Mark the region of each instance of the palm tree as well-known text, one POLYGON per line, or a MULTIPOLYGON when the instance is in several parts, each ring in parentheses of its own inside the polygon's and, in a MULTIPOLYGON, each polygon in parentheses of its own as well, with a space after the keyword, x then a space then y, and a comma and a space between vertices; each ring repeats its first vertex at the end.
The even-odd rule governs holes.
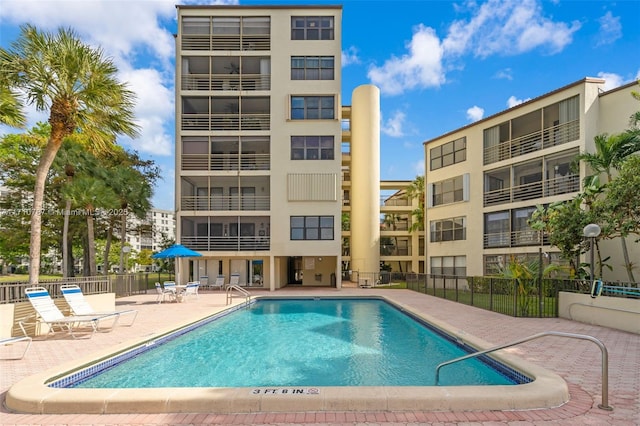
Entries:
MULTIPOLYGON (((608 136, 607 134, 597 135, 594 140, 596 150, 595 153, 580 153, 576 159, 583 160, 596 174, 605 173, 607 178, 607 183, 612 180, 612 173, 613 169, 618 169, 623 162, 625 158, 634 153, 640 151, 640 137, 637 132, 627 131, 619 134, 608 136)), ((625 262, 625 268, 627 271, 630 282, 635 282, 627 247, 625 237, 621 236, 621 242, 622 250, 625 262)))
POLYGON ((0 124, 4 124, 13 127, 17 127, 21 128, 25 126, 26 122, 26 118, 20 107, 20 101, 17 95, 10 90, 4 83, 0 83, 0 124))
POLYGON ((50 136, 42 153, 36 172, 31 220, 29 284, 37 285, 40 266, 42 212, 46 177, 64 138, 76 131, 83 133, 94 146, 107 146, 113 143, 117 134, 137 135, 137 127, 134 121, 134 93, 116 79, 117 69, 112 60, 105 57, 101 49, 84 44, 71 29, 60 29, 55 34, 43 32, 30 25, 24 25, 18 38, 9 49, 0 48, 0 82, 11 90, 20 90, 24 95, 28 104, 32 104, 40 111, 49 111, 50 136))
POLYGON ((88 276, 95 276, 97 271, 96 266, 94 219, 96 209, 101 207, 110 206, 114 203, 117 198, 113 191, 108 187, 103 179, 85 175, 75 178, 72 183, 64 187, 63 192, 67 200, 71 200, 73 204, 79 207, 86 218, 87 224, 87 256, 84 258, 88 259, 88 276))
POLYGON ((417 176, 415 179, 407 189, 407 195, 411 201, 412 200, 418 198, 418 207, 412 211, 413 221, 409 232, 420 231, 424 230, 424 218, 425 196, 425 183, 424 176, 417 176))

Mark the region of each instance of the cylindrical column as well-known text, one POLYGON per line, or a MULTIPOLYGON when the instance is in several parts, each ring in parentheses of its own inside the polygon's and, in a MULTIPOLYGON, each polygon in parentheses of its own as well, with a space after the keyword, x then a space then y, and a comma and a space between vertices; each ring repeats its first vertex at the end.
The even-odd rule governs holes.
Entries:
POLYGON ((351 211, 350 218, 351 240, 351 269, 360 272, 378 272, 380 261, 380 95, 378 87, 371 85, 363 85, 356 88, 352 94, 350 131, 351 129, 351 188, 350 193, 351 211))

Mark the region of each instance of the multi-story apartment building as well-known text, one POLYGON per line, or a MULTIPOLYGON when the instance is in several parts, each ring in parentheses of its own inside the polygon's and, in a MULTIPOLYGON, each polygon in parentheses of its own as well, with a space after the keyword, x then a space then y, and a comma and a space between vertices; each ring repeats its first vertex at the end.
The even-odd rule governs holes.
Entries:
POLYGON ((127 236, 127 241, 134 251, 139 252, 143 250, 160 251, 165 241, 175 240, 175 214, 173 211, 158 209, 151 209, 143 220, 133 216, 128 225, 127 236))
POLYGON ((203 254, 202 258, 181 260, 180 270, 190 270, 191 279, 240 273, 240 283, 273 289, 287 284, 340 286, 341 254, 341 157, 339 148, 342 135, 340 99, 341 87, 341 6, 185 6, 179 5, 176 41, 176 219, 177 241, 203 254))
MULTIPOLYGON (((604 91, 604 80, 586 78, 474 123, 425 142, 426 185, 427 268, 433 274, 479 275, 492 273, 512 256, 539 258, 541 251, 547 259, 560 264, 558 249, 549 245, 544 235, 530 228, 527 221, 537 206, 573 198, 581 191, 584 177, 592 172, 582 163, 577 170, 570 166, 578 153, 595 152, 594 136, 604 133, 613 134, 629 128, 629 118, 638 107, 630 92, 638 85, 634 83, 609 91, 604 91)), ((619 241, 600 241, 601 247, 612 259, 613 272, 607 272, 607 279, 626 280, 627 276, 620 259, 619 241)), ((628 238, 632 259, 640 259, 640 246, 628 238)))

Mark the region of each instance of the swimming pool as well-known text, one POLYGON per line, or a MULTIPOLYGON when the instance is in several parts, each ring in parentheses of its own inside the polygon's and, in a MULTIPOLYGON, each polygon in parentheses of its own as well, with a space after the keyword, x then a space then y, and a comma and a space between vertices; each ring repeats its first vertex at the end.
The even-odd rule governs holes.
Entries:
MULTIPOLYGON (((52 383, 56 387, 102 388, 201 387, 400 386, 430 386, 435 384, 435 370, 438 364, 467 354, 469 349, 454 342, 452 338, 399 311, 383 299, 265 299, 256 301, 248 308, 218 319, 206 321, 191 331, 163 343, 145 346, 148 350, 97 373, 91 372, 85 377, 76 374, 77 384, 65 379, 52 383)), ((529 378, 495 361, 492 368, 478 359, 472 359, 443 370, 440 385, 510 385, 531 382, 529 378)))
MULTIPOLYGON (((199 328, 203 323, 232 317, 230 313, 247 309, 238 304, 229 308, 219 307, 217 313, 201 320, 187 320, 172 330, 166 328, 136 342, 126 342, 115 346, 109 350, 102 350, 24 379, 11 387, 6 396, 5 405, 12 411, 34 413, 172 413, 179 412, 202 413, 267 412, 289 411, 294 407, 296 411, 375 411, 432 410, 502 410, 553 407, 567 403, 569 396, 566 384, 558 375, 502 351, 494 356, 502 364, 531 378, 532 382, 518 385, 464 386, 308 386, 304 385, 256 387, 192 387, 110 388, 94 389, 65 387, 83 380, 107 365, 116 365, 133 353, 142 353, 166 340, 174 340, 174 336, 199 328)), ((393 296, 380 296, 373 299, 385 300, 417 320, 444 330, 456 340, 460 340, 479 350, 491 345, 459 330, 452 329, 447 324, 394 300, 393 296)), ((150 364, 147 369, 153 369, 157 375, 163 371, 150 364)), ((297 347, 299 342, 291 338, 290 346, 297 347)), ((255 299, 268 300, 270 296, 259 296, 255 299)), ((416 372, 422 365, 415 365, 416 372)))

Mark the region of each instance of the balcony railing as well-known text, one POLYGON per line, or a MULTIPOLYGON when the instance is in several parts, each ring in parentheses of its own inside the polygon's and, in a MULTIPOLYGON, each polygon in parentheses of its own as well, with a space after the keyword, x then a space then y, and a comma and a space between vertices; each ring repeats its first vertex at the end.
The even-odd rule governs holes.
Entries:
POLYGON ((490 164, 536 151, 570 142, 579 139, 579 132, 580 120, 575 120, 570 122, 554 126, 543 130, 537 131, 521 137, 512 139, 484 149, 484 164, 490 164))
POLYGON ((187 74, 182 76, 182 90, 207 91, 232 91, 243 90, 247 91, 266 90, 270 90, 270 74, 215 74, 211 75, 207 74, 187 74))
POLYGON ((232 131, 247 130, 270 130, 270 114, 266 113, 256 113, 248 114, 244 113, 242 114, 182 114, 181 121, 181 129, 184 131, 190 130, 199 131, 219 131, 228 130, 232 131))
POLYGON ((234 236, 225 237, 205 236, 181 236, 181 244, 198 251, 266 251, 270 249, 270 236, 244 236, 240 237, 234 236))
POLYGON ((569 175, 547 180, 485 192, 484 197, 484 207, 488 206, 546 197, 579 191, 579 174, 571 174, 569 175))
POLYGON ((270 50, 270 34, 246 36, 234 35, 217 35, 212 36, 209 34, 182 34, 182 50, 196 50, 201 51, 216 50, 239 51, 259 51, 270 50))
POLYGON ((181 209, 185 211, 251 211, 262 210, 266 211, 270 210, 270 196, 213 196, 209 197, 205 196, 181 196, 181 209))
POLYGON ((217 170, 221 171, 240 170, 270 170, 270 154, 216 154, 212 155, 194 154, 183 154, 181 160, 181 169, 187 171, 194 171, 198 170, 209 171, 213 171, 217 170))
POLYGON ((541 231, 527 229, 524 230, 509 232, 490 233, 484 234, 484 248, 505 247, 532 246, 548 245, 549 244, 547 236, 541 231))

